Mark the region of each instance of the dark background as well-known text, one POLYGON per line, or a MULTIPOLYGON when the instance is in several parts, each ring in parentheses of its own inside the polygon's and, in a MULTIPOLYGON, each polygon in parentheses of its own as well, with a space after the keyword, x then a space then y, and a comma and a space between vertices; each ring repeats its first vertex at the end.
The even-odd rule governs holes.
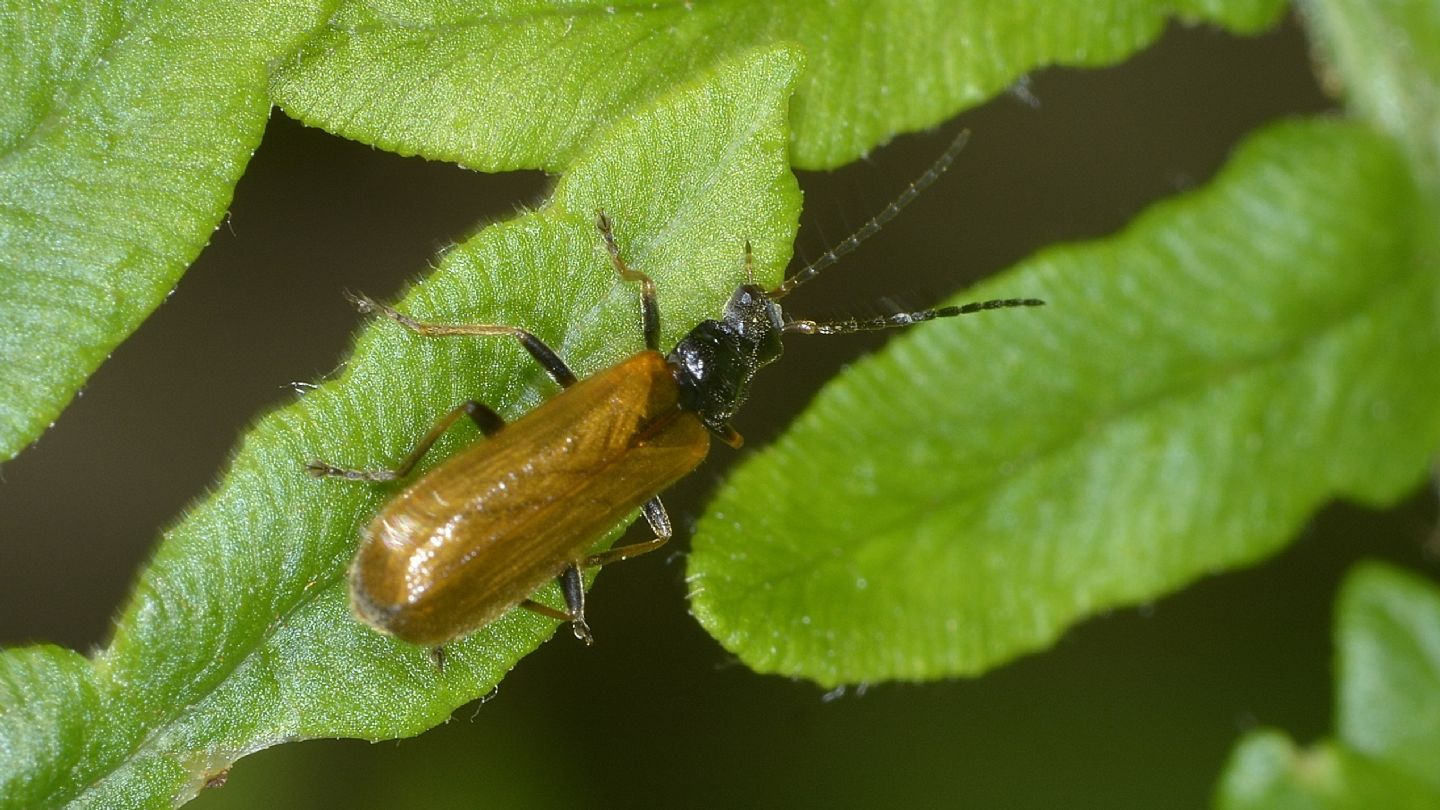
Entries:
MULTIPOLYGON (((1388 513, 1335 504, 1316 517, 1287 552, 1255 569, 1210 578, 1144 609, 1118 611, 1076 627, 1053 649, 974 680, 922 685, 884 685, 828 698, 812 685, 749 673, 706 636, 685 610, 682 559, 688 528, 735 454, 719 447, 711 462, 666 499, 681 531, 674 552, 626 565, 600 581, 588 608, 599 642, 588 650, 562 632, 519 665, 490 702, 458 710, 450 724, 411 741, 322 741, 283 746, 240 761, 225 788, 205 794, 194 807, 714 806, 1195 807, 1205 804, 1227 753, 1242 731, 1269 724, 1311 741, 1330 729, 1330 620, 1337 584, 1354 561, 1379 556, 1436 576, 1434 492, 1422 492, 1388 513)), ((549 181, 535 172, 490 176, 384 153, 301 127, 277 113, 236 195, 231 215, 174 294, 98 372, 82 395, 40 441, 0 471, 0 644, 51 641, 87 650, 97 647, 160 531, 214 480, 241 432, 257 415, 290 399, 287 383, 318 378, 335 367, 359 321, 339 292, 354 287, 386 300, 429 265, 439 248, 483 223, 542 202, 549 181)), ((1293 22, 1263 38, 1241 39, 1206 29, 1173 29, 1154 47, 1114 70, 1043 70, 1030 83, 1038 108, 1007 94, 932 133, 908 136, 835 174, 802 174, 807 203, 797 253, 812 258, 845 236, 929 164, 962 125, 975 134, 950 175, 830 277, 786 301, 800 314, 839 316, 888 294, 924 305, 1055 242, 1110 235, 1151 202, 1210 179, 1245 132, 1279 117, 1334 109, 1314 84, 1302 34, 1293 22)), ((776 436, 824 381, 883 337, 792 340, 784 371, 764 376, 737 425, 754 447, 776 436)))

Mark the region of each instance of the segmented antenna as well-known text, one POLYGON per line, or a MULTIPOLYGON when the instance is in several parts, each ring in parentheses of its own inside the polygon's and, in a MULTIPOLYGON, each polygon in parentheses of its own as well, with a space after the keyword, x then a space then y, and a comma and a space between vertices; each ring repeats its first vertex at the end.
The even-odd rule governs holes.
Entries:
POLYGON ((1012 298, 1008 299, 994 299, 953 306, 861 319, 852 318, 838 321, 820 322, 809 320, 790 321, 782 327, 782 332, 810 335, 833 335, 907 327, 911 325, 940 318, 947 318, 989 310, 1007 308, 1044 306, 1044 300, 1030 298, 1012 298))
POLYGON ((872 218, 855 232, 813 262, 786 279, 778 286, 766 294, 770 299, 775 300, 783 297, 799 286, 811 280, 842 257, 857 249, 865 240, 872 236, 893 219, 946 171, 966 144, 970 135, 969 130, 963 130, 940 157, 879 213, 872 218))

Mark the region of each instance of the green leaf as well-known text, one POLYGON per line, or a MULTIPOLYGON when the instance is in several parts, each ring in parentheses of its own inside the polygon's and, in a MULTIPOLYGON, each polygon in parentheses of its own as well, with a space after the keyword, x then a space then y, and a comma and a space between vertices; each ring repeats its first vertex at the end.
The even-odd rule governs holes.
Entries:
POLYGON ((1212 186, 1153 207, 1116 238, 1046 251, 963 298, 1034 296, 1048 300, 1045 309, 1002 311, 921 326, 832 381, 782 440, 751 457, 720 491, 696 533, 690 564, 694 613, 710 632, 751 667, 826 684, 976 674, 1054 641, 1071 623, 1100 611, 1153 599, 1206 574, 1259 560, 1279 549, 1318 506, 1338 495, 1380 505, 1400 496, 1422 476, 1440 438, 1440 379, 1427 372, 1440 352, 1435 315, 1438 261, 1414 250, 1418 198, 1403 163, 1386 140, 1355 124, 1320 121, 1280 123, 1251 138, 1212 186))
POLYGON ((227 5, 220 14, 212 3, 48 3, 11 0, 0 6, 0 170, 0 392, 0 462, 12 457, 52 422, 98 364, 160 304, 224 215, 236 182, 260 138, 269 113, 266 69, 330 12, 324 0, 227 5))
POLYGON ((90 723, 101 714, 101 701, 95 682, 97 676, 89 661, 73 651, 46 645, 0 653, 0 764, 0 799, 6 807, 40 807, 71 784, 71 772, 83 768, 90 723))
MULTIPOLYGON (((86 808, 147 806, 193 795, 212 774, 248 752, 297 738, 347 736, 378 739, 415 734, 444 720, 454 708, 485 693, 524 655, 553 633, 555 623, 519 609, 454 646, 442 674, 424 651, 382 636, 351 617, 344 576, 361 524, 395 488, 308 477, 303 466, 315 457, 364 468, 391 465, 446 409, 474 396, 512 418, 555 389, 512 340, 425 340, 384 321, 363 330, 343 375, 263 419, 249 432, 218 489, 168 532, 119 621, 112 645, 97 656, 91 673, 99 699, 94 709, 69 699, 66 717, 81 716, 88 737, 78 742, 68 731, 8 726, 0 750, 27 767, 11 778, 19 788, 0 798, 0 807, 69 802, 86 808), (50 775, 77 761, 62 780, 50 775)), ((792 50, 780 49, 750 55, 676 91, 595 141, 559 184, 545 209, 485 229, 447 254, 438 270, 408 294, 399 307, 427 320, 523 324, 552 345, 582 376, 641 348, 637 292, 616 279, 593 221, 602 206, 612 217, 624 256, 659 284, 667 341, 716 308, 743 276, 743 243, 750 239, 762 274, 773 281, 788 258, 800 200, 785 159, 786 107, 800 60, 792 50)), ((23 688, 0 711, 42 715, 23 688)), ((41 652, 20 649, 3 659, 11 670, 41 652)), ((475 431, 456 428, 444 448, 473 439, 475 431)))
POLYGON ((1341 742, 1358 752, 1385 762, 1427 784, 1433 796, 1440 800, 1440 591, 1434 584, 1402 572, 1377 565, 1360 569, 1347 582, 1341 596, 1337 620, 1338 682, 1337 729, 1341 742))
POLYGON ((1440 203, 1440 46, 1440 5, 1426 0, 1375 3, 1371 0, 1310 0, 1302 5, 1310 29, 1328 62, 1328 78, 1341 86, 1352 112, 1374 123, 1402 144, 1433 202, 1440 203))
POLYGON ((1024 0, 823 0, 655 3, 647 2, 562 3, 525 0, 440 6, 388 0, 345 4, 330 25, 276 81, 274 95, 288 113, 309 124, 402 154, 418 154, 486 170, 565 167, 599 127, 692 76, 749 49, 786 41, 800 44, 808 60, 793 106, 792 160, 800 168, 827 168, 847 163, 899 132, 928 128, 995 95, 1030 71, 1052 64, 1095 66, 1114 63, 1155 40, 1170 16, 1254 33, 1276 22, 1285 5, 1277 0, 1024 0))
POLYGON ((1266 730, 1249 734, 1232 756, 1215 805, 1222 810, 1428 810, 1440 805, 1440 796, 1425 785, 1379 762, 1332 743, 1322 743, 1309 750, 1300 750, 1282 733, 1266 730))
POLYGON ((1337 611, 1338 740, 1321 743, 1310 750, 1300 750, 1280 732, 1266 730, 1251 733, 1241 742, 1227 767, 1217 797, 1217 806, 1230 810, 1257 808, 1357 808, 1432 808, 1440 805, 1440 590, 1432 583, 1384 565, 1369 564, 1354 571, 1345 583, 1337 611))
MULTIPOLYGON (((1254 808, 1429 808, 1440 806, 1440 672, 1440 592, 1431 584, 1377 564, 1357 570, 1347 581, 1339 604, 1337 624, 1338 738, 1302 751, 1281 732, 1261 731, 1250 734, 1237 746, 1220 784, 1216 805, 1231 810, 1254 808)), ((1440 56, 1440 8, 1429 2, 1366 3, 1349 0, 1312 0, 1302 7, 1326 61, 1327 77, 1344 89, 1350 110, 1396 139, 1426 199, 1416 212, 1417 253, 1430 273, 1440 264, 1440 56)))

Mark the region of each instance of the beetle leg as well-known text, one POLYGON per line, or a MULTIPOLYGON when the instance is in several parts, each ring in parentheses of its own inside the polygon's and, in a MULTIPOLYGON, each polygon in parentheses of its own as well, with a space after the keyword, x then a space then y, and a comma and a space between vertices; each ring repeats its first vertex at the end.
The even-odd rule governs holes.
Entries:
POLYGON ((655 535, 651 540, 615 547, 588 557, 581 561, 580 567, 596 567, 632 558, 656 550, 665 544, 673 535, 672 525, 662 502, 658 496, 644 503, 642 510, 655 535))
POLYGON ((640 282, 643 332, 647 349, 658 352, 660 344, 660 327, 656 288, 652 279, 646 274, 629 267, 623 259, 613 233, 611 221, 605 211, 597 211, 596 224, 605 243, 613 267, 623 280, 640 282))
POLYGON ((486 436, 491 436, 504 426, 504 419, 487 406, 474 400, 467 400, 440 418, 394 470, 365 471, 340 468, 319 460, 311 461, 305 469, 316 477, 342 477, 350 480, 387 481, 403 477, 416 465, 440 436, 462 416, 468 415, 486 436))
POLYGON ((519 604, 519 606, 544 616, 564 622, 569 622, 571 618, 570 614, 552 607, 536 600, 530 599, 524 599, 519 604))
POLYGON ((667 512, 659 498, 655 497, 645 503, 641 509, 656 536, 648 541, 616 547, 585 558, 575 565, 568 566, 559 577, 559 583, 568 611, 562 611, 532 599, 522 600, 520 606, 545 616, 570 623, 575 636, 588 645, 593 644, 593 637, 584 616, 585 595, 581 569, 600 566, 638 556, 660 548, 674 535, 667 512))
POLYGON ((573 565, 565 569, 559 577, 559 582, 567 607, 572 630, 576 638, 582 641, 588 646, 593 644, 593 637, 584 616, 585 595, 583 578, 580 569, 573 565))
POLYGON ((581 568, 595 567, 631 558, 654 550, 665 544, 674 534, 667 512, 659 498, 655 497, 643 505, 642 510, 656 536, 648 541, 617 547, 585 558, 577 564, 567 567, 559 577, 559 584, 568 609, 564 612, 532 599, 522 600, 520 606, 545 616, 570 623, 575 636, 588 645, 593 644, 593 637, 584 616, 585 595, 581 568))
POLYGON ((718 428, 711 428, 712 432, 726 444, 732 448, 737 449, 741 448, 744 443, 743 436, 732 426, 728 424, 724 424, 718 428))
POLYGON ((360 293, 347 292, 347 295, 362 313, 377 312, 424 337, 465 336, 510 336, 516 338, 533 359, 563 388, 573 384, 577 378, 565 362, 547 345, 532 333, 520 327, 490 324, 466 324, 452 325, 421 322, 390 307, 379 303, 360 293))
POLYGON ((524 599, 519 606, 544 616, 571 624, 572 630, 577 638, 589 645, 593 643, 593 638, 584 617, 584 597, 583 580, 577 567, 571 566, 560 575, 559 582, 567 607, 567 611, 562 611, 533 599, 524 599))

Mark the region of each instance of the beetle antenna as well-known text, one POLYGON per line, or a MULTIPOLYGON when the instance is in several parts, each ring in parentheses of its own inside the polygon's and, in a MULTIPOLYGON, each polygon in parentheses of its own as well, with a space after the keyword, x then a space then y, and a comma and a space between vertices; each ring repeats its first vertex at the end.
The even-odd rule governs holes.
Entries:
POLYGON ((853 251, 893 219, 946 171, 966 144, 970 135, 969 130, 963 130, 934 163, 881 211, 848 237, 816 260, 786 279, 766 295, 773 300, 782 298, 799 286, 811 280, 842 257, 853 251))
POLYGON ((781 328, 785 334, 830 335, 904 327, 931 320, 969 314, 992 309, 1043 306, 1044 300, 1029 298, 1012 298, 1008 299, 995 299, 959 305, 906 313, 899 313, 867 319, 852 319, 830 322, 819 322, 811 320, 790 321, 781 328))

